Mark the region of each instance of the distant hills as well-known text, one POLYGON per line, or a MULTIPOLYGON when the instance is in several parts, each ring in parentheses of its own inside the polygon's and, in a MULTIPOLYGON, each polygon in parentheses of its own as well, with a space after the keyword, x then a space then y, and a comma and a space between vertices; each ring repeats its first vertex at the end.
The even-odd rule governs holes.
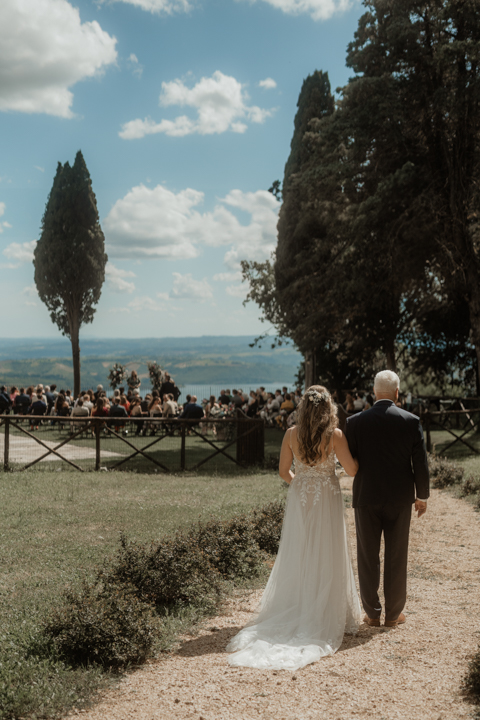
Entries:
MULTIPOLYGON (((299 352, 289 345, 273 349, 270 342, 264 342, 261 347, 250 347, 254 340, 253 336, 204 336, 197 338, 81 339, 81 375, 83 388, 95 387, 100 383, 108 388, 108 372, 114 362, 120 362, 148 381, 147 363, 155 360, 172 374, 178 385, 195 384, 243 384, 292 383, 302 358, 299 352)), ((73 380, 70 343, 66 338, 52 339, 30 338, 16 339, 8 338, 0 340, 0 384, 11 385, 26 385, 38 383, 63 385, 72 388, 73 380)))

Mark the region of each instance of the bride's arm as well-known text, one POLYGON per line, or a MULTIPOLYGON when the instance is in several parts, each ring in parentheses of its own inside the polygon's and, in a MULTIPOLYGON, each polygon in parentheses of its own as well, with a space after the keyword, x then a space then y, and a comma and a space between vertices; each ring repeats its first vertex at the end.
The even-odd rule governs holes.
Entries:
POLYGON ((279 475, 286 483, 290 484, 294 477, 294 475, 291 470, 293 459, 293 454, 290 445, 290 435, 293 429, 290 429, 285 432, 281 449, 279 465, 279 475))
POLYGON ((339 461, 348 475, 355 476, 358 471, 359 465, 357 460, 353 458, 350 452, 347 440, 343 432, 338 428, 334 430, 333 438, 333 442, 335 453, 339 461))

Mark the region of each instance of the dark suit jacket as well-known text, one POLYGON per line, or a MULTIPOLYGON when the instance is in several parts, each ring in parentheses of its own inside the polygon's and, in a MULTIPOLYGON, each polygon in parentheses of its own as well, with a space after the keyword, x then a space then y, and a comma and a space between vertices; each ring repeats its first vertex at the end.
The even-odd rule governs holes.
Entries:
POLYGON ((390 400, 380 400, 369 410, 353 415, 347 419, 345 432, 351 453, 359 461, 359 470, 353 483, 353 507, 394 503, 413 503, 416 497, 426 500, 429 496, 429 473, 422 427, 418 417, 398 407, 390 400))

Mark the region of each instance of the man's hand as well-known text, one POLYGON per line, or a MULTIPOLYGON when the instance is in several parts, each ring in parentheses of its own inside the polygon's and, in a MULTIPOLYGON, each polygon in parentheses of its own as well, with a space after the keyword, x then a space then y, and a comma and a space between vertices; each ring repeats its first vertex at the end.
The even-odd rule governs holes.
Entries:
POLYGON ((415 502, 415 510, 417 513, 417 517, 419 518, 426 513, 427 507, 427 502, 426 502, 416 499, 415 502))

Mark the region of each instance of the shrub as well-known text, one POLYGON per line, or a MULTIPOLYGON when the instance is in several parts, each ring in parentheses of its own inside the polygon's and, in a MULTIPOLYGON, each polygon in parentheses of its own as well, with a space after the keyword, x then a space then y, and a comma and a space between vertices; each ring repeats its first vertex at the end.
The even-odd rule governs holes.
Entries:
POLYGON ((443 488, 455 485, 461 483, 464 475, 464 469, 455 463, 450 461, 445 458, 438 457, 432 454, 428 454, 428 460, 429 468, 433 487, 439 488, 443 488))
POLYGON ((466 675, 463 680, 462 686, 464 691, 474 699, 478 703, 480 703, 480 648, 470 662, 466 675))
POLYGON ((201 523, 188 534, 192 541, 200 547, 210 563, 221 575, 225 579, 232 580, 258 576, 265 557, 254 536, 254 525, 251 518, 245 515, 240 515, 226 521, 213 520, 206 523, 201 523))
POLYGON ((260 549, 270 554, 277 554, 282 530, 285 505, 284 501, 275 501, 260 508, 252 511, 253 536, 260 549))
POLYGON ((107 668, 120 668, 130 664, 143 662, 151 652, 157 630, 154 620, 151 606, 139 600, 132 587, 102 583, 84 584, 78 592, 66 592, 64 605, 53 612, 43 623, 44 634, 49 638, 58 657, 74 666, 94 663, 107 668))
POLYGON ((480 490, 480 478, 476 477, 472 475, 468 475, 463 481, 461 487, 460 496, 463 497, 478 494, 480 490))
POLYGON ((127 541, 125 537, 121 537, 121 547, 111 567, 100 573, 100 577, 115 584, 129 584, 135 587, 138 597, 143 601, 160 605, 169 605, 179 603, 202 604, 212 608, 216 606, 222 590, 221 576, 209 561, 209 556, 190 536, 178 532, 171 537, 149 545, 141 545, 127 541))

